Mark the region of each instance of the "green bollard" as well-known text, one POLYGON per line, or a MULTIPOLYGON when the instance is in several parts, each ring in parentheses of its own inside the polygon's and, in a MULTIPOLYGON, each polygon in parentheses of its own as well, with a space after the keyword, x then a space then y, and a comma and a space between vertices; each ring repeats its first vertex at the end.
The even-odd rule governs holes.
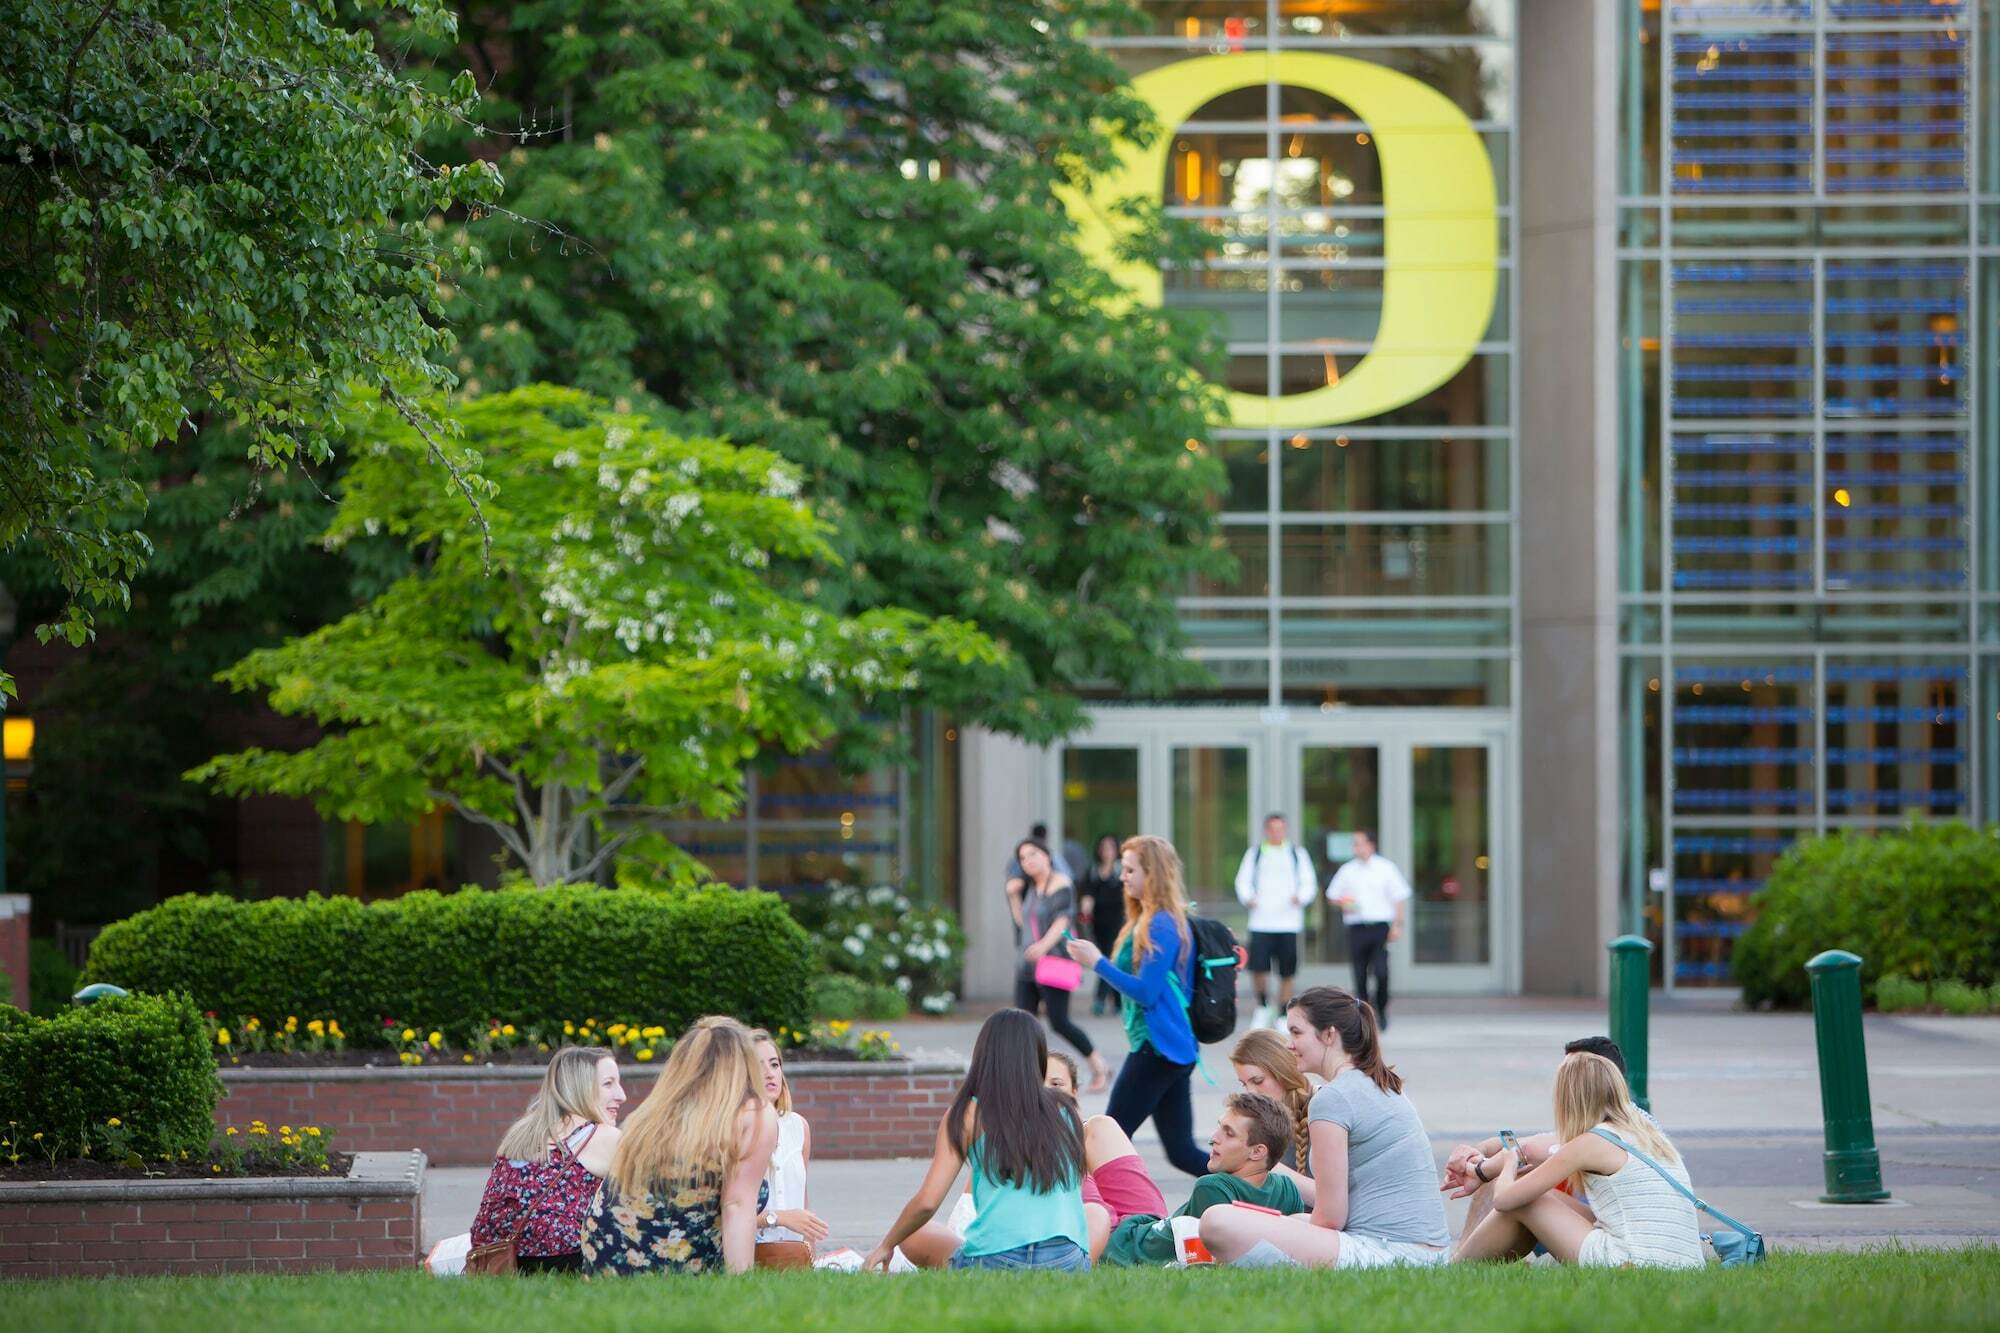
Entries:
POLYGON ((1650 1111, 1648 1080, 1649 1006, 1652 945, 1644 936, 1627 934, 1609 941, 1609 1034, 1626 1058, 1628 1087, 1636 1105, 1650 1111))
POLYGON ((1810 977, 1821 1086, 1825 1141, 1824 1165, 1826 1188, 1822 1203, 1867 1203, 1890 1198, 1882 1182, 1879 1154, 1874 1140, 1863 1031, 1860 980, 1861 957, 1841 949, 1821 953, 1805 965, 1810 977))
POLYGON ((73 1003, 82 1006, 87 1006, 106 998, 127 996, 129 992, 122 988, 108 983, 99 982, 84 987, 73 996, 73 1003))

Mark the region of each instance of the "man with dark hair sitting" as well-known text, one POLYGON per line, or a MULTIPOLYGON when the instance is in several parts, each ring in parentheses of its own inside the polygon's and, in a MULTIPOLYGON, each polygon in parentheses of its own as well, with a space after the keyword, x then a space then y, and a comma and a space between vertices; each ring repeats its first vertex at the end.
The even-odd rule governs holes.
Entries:
MULTIPOLYGON (((1462 1235, 1469 1235, 1492 1208, 1493 1183, 1491 1176, 1498 1166, 1488 1167, 1488 1160, 1497 1156, 1505 1146, 1496 1135, 1476 1145, 1461 1144, 1454 1148, 1447 1161, 1442 1188, 1454 1199, 1473 1195, 1462 1235)), ((1622 1078, 1629 1074, 1621 1048, 1607 1036, 1586 1036, 1565 1043, 1564 1054, 1586 1053, 1600 1056, 1614 1065, 1622 1078)), ((1541 1164, 1559 1144, 1553 1131, 1519 1138, 1519 1170, 1523 1172, 1541 1164)), ((1639 1114, 1651 1120, 1650 1115, 1641 1108, 1639 1114)))
MULTIPOLYGON (((1170 1215, 1149 1211, 1121 1212, 1117 1197, 1133 1193, 1116 1187, 1085 1190, 1094 1261, 1115 1266, 1163 1266, 1176 1258, 1170 1219, 1177 1217, 1199 1217, 1212 1207, 1240 1202, 1289 1214, 1307 1209, 1292 1179, 1272 1168, 1292 1145, 1291 1115, 1273 1099, 1259 1094, 1239 1093, 1231 1095, 1210 1139, 1209 1173, 1199 1177, 1188 1200, 1170 1215)), ((1112 1186, 1120 1171, 1145 1173, 1136 1151, 1109 1118, 1096 1117, 1087 1125, 1086 1154, 1092 1180, 1097 1187, 1112 1186)), ((1164 1209, 1163 1200, 1152 1205, 1164 1209)))

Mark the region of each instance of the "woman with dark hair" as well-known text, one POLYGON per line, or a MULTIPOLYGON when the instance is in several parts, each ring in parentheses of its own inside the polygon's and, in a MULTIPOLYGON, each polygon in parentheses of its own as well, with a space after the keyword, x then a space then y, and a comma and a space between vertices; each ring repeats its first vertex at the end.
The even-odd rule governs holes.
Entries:
MULTIPOLYGON (((1033 1015, 1046 1006, 1050 1028, 1070 1042, 1088 1062, 1092 1076, 1089 1092, 1101 1092, 1109 1083, 1109 1069, 1088 1035, 1070 1017, 1069 1006, 1074 985, 1046 984, 1039 971, 1043 959, 1060 959, 1066 967, 1071 961, 1066 942, 1076 917, 1075 890, 1070 878, 1057 870, 1047 845, 1032 837, 1017 844, 1016 857, 1025 883, 1020 908, 1015 1006, 1033 1015)), ((1071 966, 1071 974, 1079 974, 1081 969, 1071 966)))
POLYGON ((1342 989, 1320 985, 1295 996, 1286 1012, 1287 1030, 1301 1069, 1325 1080, 1309 1106, 1310 1158, 1315 1189, 1312 1212, 1304 1217, 1275 1217, 1241 1209, 1213 1209, 1202 1217, 1200 1237, 1219 1262, 1250 1266, 1301 1265, 1346 1268, 1438 1265, 1447 1261, 1450 1241, 1428 1136, 1399 1076, 1382 1058, 1372 1007, 1342 989))
POLYGON ((964 1083, 939 1126, 931 1164, 922 1184, 862 1266, 886 1271, 896 1248, 930 1222, 952 1192, 961 1168, 970 1162, 975 1215, 950 1263, 953 1268, 1087 1270, 1090 1266, 1082 1190, 1084 1167, 1083 1133, 1073 1100, 1046 1085, 1047 1045, 1041 1024, 1020 1009, 1007 1009, 990 1016, 979 1032, 964 1083))
MULTIPOLYGON (((1082 911, 1088 935, 1101 951, 1112 952, 1125 920, 1124 891, 1119 839, 1107 832, 1096 839, 1093 864, 1085 871, 1080 886, 1082 911)), ((1098 976, 1092 1007, 1093 1015, 1101 1015, 1116 1004, 1116 993, 1107 979, 1098 976)))

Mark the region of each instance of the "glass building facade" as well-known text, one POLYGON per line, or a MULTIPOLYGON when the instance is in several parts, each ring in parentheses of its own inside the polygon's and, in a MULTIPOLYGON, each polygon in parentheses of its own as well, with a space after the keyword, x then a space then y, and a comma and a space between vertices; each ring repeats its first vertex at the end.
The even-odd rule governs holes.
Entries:
POLYGON ((1620 603, 1627 913, 1660 941, 1668 978, 1694 984, 1726 981, 1731 941, 1743 930, 1773 862, 1796 837, 1835 829, 1892 827, 1913 816, 2000 819, 2000 623, 2000 424, 1993 370, 2000 297, 2000 142, 1995 5, 1804 0, 1753 4, 1623 0, 1620 150, 1620 603))

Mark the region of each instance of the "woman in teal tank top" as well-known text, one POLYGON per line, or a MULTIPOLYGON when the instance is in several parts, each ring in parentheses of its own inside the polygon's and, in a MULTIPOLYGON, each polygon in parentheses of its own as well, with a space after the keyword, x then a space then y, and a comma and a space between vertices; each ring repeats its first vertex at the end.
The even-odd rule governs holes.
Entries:
POLYGON ((1090 1266, 1081 1188, 1085 1168, 1080 1116, 1071 1097, 1044 1086, 1048 1047, 1041 1024, 1024 1010, 1005 1009, 989 1017, 979 1033, 965 1081, 939 1127, 931 1165, 922 1184, 863 1266, 885 1270, 898 1246, 931 1219, 952 1195, 961 1168, 969 1162, 976 1216, 950 1266, 957 1268, 1085 1270, 1090 1266))

